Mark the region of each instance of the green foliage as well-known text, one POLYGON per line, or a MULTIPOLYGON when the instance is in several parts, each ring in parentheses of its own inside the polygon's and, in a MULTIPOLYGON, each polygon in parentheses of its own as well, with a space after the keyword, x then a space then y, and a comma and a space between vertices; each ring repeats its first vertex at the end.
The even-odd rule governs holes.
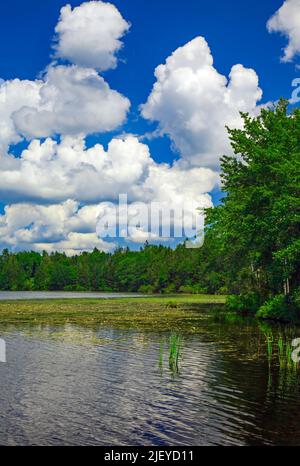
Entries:
POLYGON ((179 372, 179 363, 180 353, 182 342, 182 338, 178 335, 176 333, 172 333, 169 340, 169 366, 172 372, 175 373, 179 372))
POLYGON ((107 254, 96 249, 90 253, 86 252, 74 257, 68 257, 64 254, 56 253, 49 254, 45 252, 41 254, 34 252, 11 253, 5 249, 0 257, 0 290, 25 290, 102 291, 139 292, 147 294, 161 293, 168 294, 176 294, 179 290, 186 293, 201 294, 207 292, 213 294, 219 291, 220 286, 218 280, 211 280, 212 273, 207 267, 207 259, 209 255, 208 246, 201 249, 187 249, 184 244, 180 245, 174 250, 168 247, 146 245, 138 251, 131 251, 127 248, 119 248, 112 254, 107 254))
POLYGON ((254 315, 258 308, 260 304, 260 296, 254 292, 250 292, 243 295, 233 295, 228 297, 226 303, 226 310, 229 312, 235 312, 240 314, 249 315, 254 315))
POLYGON ((204 287, 198 284, 194 284, 196 285, 185 285, 180 287, 179 290, 180 293, 189 294, 205 294, 208 292, 207 288, 204 287))
MULTIPOLYGON (((254 310, 273 296, 283 294, 291 296, 300 285, 300 108, 288 114, 288 103, 282 100, 274 109, 263 109, 258 117, 252 118, 247 114, 243 114, 244 129, 228 129, 234 155, 222 157, 222 179, 224 198, 217 208, 207 210, 207 227, 206 242, 210 243, 210 269, 217 273, 219 285, 223 281, 229 292, 239 296, 228 299, 228 309, 254 310), (258 295, 260 300, 249 300, 249 292, 258 295)), ((290 308, 283 299, 279 304, 278 299, 262 308, 261 313, 290 317, 290 308)))
POLYGON ((299 312, 297 312, 297 308, 295 301, 292 297, 288 296, 281 295, 277 295, 266 302, 260 307, 256 314, 257 318, 277 320, 284 322, 295 321, 299 320, 299 312))
POLYGON ((150 285, 142 285, 139 289, 138 291, 141 293, 146 294, 153 294, 155 292, 154 287, 153 287, 150 285))
POLYGON ((170 300, 170 302, 169 300, 166 304, 166 308, 169 309, 178 309, 179 307, 177 302, 175 301, 170 300))

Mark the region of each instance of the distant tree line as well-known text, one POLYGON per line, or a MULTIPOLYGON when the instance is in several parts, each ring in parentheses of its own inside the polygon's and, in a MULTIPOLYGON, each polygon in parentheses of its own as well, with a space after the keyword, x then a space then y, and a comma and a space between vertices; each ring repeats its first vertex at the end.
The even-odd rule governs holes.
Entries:
POLYGON ((187 249, 184 244, 180 245, 175 249, 168 247, 145 244, 139 251, 132 251, 128 249, 118 249, 113 253, 105 253, 96 249, 92 252, 86 252, 73 257, 68 257, 64 254, 56 252, 51 254, 44 252, 40 254, 36 252, 20 252, 14 253, 4 250, 0 257, 0 289, 13 291, 22 290, 101 291, 108 291, 158 293, 186 292, 191 293, 227 293, 227 287, 225 274, 219 256, 213 265, 209 259, 209 248, 193 249, 187 249))

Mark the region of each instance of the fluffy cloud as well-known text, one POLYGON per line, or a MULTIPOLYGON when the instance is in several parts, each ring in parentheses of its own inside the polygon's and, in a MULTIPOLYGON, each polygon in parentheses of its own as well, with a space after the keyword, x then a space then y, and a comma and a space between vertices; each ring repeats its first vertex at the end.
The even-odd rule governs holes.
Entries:
POLYGON ((57 42, 55 46, 57 57, 66 59, 80 66, 96 68, 101 71, 116 67, 117 60, 115 54, 122 46, 120 39, 129 30, 129 25, 123 18, 115 6, 109 3, 105 3, 101 1, 90 1, 72 9, 69 4, 61 9, 61 16, 55 30, 57 35, 57 42))
POLYGON ((255 112, 257 102, 262 98, 262 92, 258 86, 258 78, 254 70, 245 68, 241 65, 233 66, 228 80, 213 67, 213 59, 208 45, 204 38, 198 37, 178 49, 167 59, 166 63, 157 67, 155 71, 156 82, 146 103, 141 108, 144 118, 159 122, 160 132, 169 136, 187 165, 217 167, 221 155, 230 152, 230 148, 225 126, 239 127, 241 124, 240 111, 249 112, 255 112))
POLYGON ((4 82, 0 85, 0 134, 3 146, 9 144, 17 142, 24 135, 27 139, 47 137, 56 134, 78 135, 105 132, 115 129, 125 120, 130 104, 127 98, 111 89, 101 76, 93 69, 82 68, 74 66, 51 66, 45 75, 43 80, 25 81, 15 80, 4 82))
POLYGON ((23 151, 20 158, 9 156, 0 158, 1 181, 0 186, 0 197, 8 202, 33 201, 47 203, 62 202, 69 198, 81 202, 93 203, 108 200, 117 200, 120 193, 127 193, 130 201, 139 200, 161 200, 174 201, 178 196, 182 198, 183 193, 190 198, 211 191, 219 180, 217 174, 211 170, 203 168, 197 168, 187 171, 164 164, 156 164, 151 157, 148 146, 140 142, 136 137, 128 135, 123 138, 114 139, 109 143, 107 151, 99 144, 87 149, 83 137, 64 137, 60 143, 49 138, 42 143, 38 140, 32 141, 27 149, 23 151), (185 183, 188 175, 189 183, 185 183))
POLYGON ((138 243, 143 243, 147 240, 153 242, 172 241, 176 238, 181 240, 183 237, 192 238, 199 234, 204 227, 204 216, 203 209, 212 207, 211 197, 207 195, 199 195, 195 198, 189 198, 186 194, 181 197, 177 196, 176 200, 162 200, 145 203, 146 202, 133 202, 126 207, 122 202, 120 210, 117 205, 110 203, 103 203, 99 205, 96 229, 97 233, 102 239, 120 237, 126 241, 138 243))
POLYGON ((281 7, 268 21, 267 26, 269 32, 278 32, 282 34, 288 38, 288 44, 284 50, 284 55, 282 58, 282 62, 288 62, 292 61, 294 57, 300 53, 300 0, 286 0, 281 7))
POLYGON ((99 144, 87 149, 82 137, 66 137, 62 139, 61 143, 49 138, 42 143, 38 140, 32 141, 27 150, 23 151, 20 158, 15 158, 11 156, 0 158, 1 181, 0 186, 0 196, 8 202, 23 200, 34 200, 38 202, 60 202, 70 198, 83 202, 98 202, 102 200, 117 198, 119 192, 131 193, 133 187, 138 192, 138 187, 147 175, 149 167, 154 163, 150 156, 148 146, 141 144, 135 137, 128 136, 124 139, 113 139, 110 143, 107 151, 99 144))
POLYGON ((59 252, 64 252, 66 255, 71 256, 77 255, 85 251, 91 252, 96 248, 102 251, 109 252, 116 248, 116 243, 109 243, 102 240, 97 237, 96 233, 85 234, 70 232, 65 239, 59 242, 53 243, 39 243, 35 245, 36 251, 46 251, 49 253, 58 251, 59 252))
MULTIPOLYGON (((164 164, 158 164, 151 158, 148 147, 133 136, 128 135, 122 139, 112 139, 106 152, 100 144, 90 148, 85 147, 83 138, 66 137, 62 139, 61 144, 49 138, 42 143, 35 139, 18 159, 8 155, 0 160, 1 181, 0 194, 10 205, 5 208, 5 214, 0 217, 0 244, 16 249, 53 250, 64 250, 69 254, 96 247, 107 250, 113 246, 102 239, 97 238, 96 232, 97 220, 105 213, 113 224, 120 193, 128 194, 130 226, 128 241, 143 242, 147 239, 154 241, 159 239, 158 234, 149 232, 146 228, 135 228, 139 221, 147 218, 151 203, 158 203, 160 208, 175 211, 174 224, 179 226, 182 222, 182 208, 191 213, 195 213, 197 208, 212 207, 211 197, 206 193, 213 189, 218 182, 218 174, 206 168, 181 169, 164 164)), ((163 225, 167 224, 170 219, 167 214, 163 218, 163 225)), ((153 220, 155 229, 160 220, 158 215, 153 220)))
POLYGON ((56 28, 57 37, 56 50, 57 58, 67 58, 73 65, 65 66, 54 63, 50 64, 42 78, 33 81, 16 79, 7 81, 0 80, 0 153, 5 152, 9 145, 17 143, 24 137, 28 139, 41 138, 57 135, 87 135, 112 131, 124 123, 130 104, 128 99, 116 91, 111 89, 109 85, 97 71, 116 66, 116 53, 122 44, 119 40, 129 27, 117 9, 113 5, 99 1, 91 1, 73 9, 68 5, 61 9, 61 16, 56 28))
MULTIPOLYGON (((201 167, 189 168, 184 168, 175 164, 171 167, 166 164, 152 164, 149 170, 149 174, 143 183, 142 198, 154 201, 158 201, 176 204, 178 202, 180 205, 184 199, 189 200, 202 200, 207 197, 207 193, 213 190, 218 185, 219 181, 218 173, 208 168, 201 167)), ((137 190, 135 190, 136 195, 138 196, 137 190)))
MULTIPOLYGON (((99 227, 99 220, 104 220, 114 232, 118 225, 126 242, 143 243, 147 240, 160 242, 172 236, 172 227, 176 230, 177 237, 181 237, 183 226, 186 232, 194 229, 196 208, 212 207, 212 203, 208 194, 198 195, 193 200, 184 192, 180 196, 178 192, 175 201, 167 201, 165 197, 157 203, 147 203, 135 202, 129 203, 125 222, 125 215, 120 217, 118 213, 118 204, 105 202, 81 207, 79 202, 71 200, 56 204, 46 205, 27 203, 16 203, 5 207, 5 212, 0 217, 0 244, 2 248, 8 247, 14 250, 63 251, 70 256, 86 250, 92 250, 96 247, 105 251, 110 251, 116 247, 116 235, 110 233, 109 240, 99 227), (151 222, 149 222, 149 213, 151 213, 151 222), (161 219, 160 212, 165 213, 161 219), (157 206, 154 212, 153 206, 157 206)), ((203 226, 203 214, 199 213, 196 221, 197 231, 203 226)))
POLYGON ((80 223, 81 210, 78 203, 68 199, 65 203, 48 206, 29 204, 16 204, 6 207, 4 215, 0 216, 0 244, 4 247, 9 247, 15 250, 58 251, 65 251, 69 256, 87 250, 92 250, 96 247, 102 250, 109 251, 116 246, 112 243, 108 243, 97 237, 95 230, 91 232, 84 232, 80 231, 80 223), (76 230, 76 221, 78 228, 79 231, 76 230))
POLYGON ((9 144, 13 144, 20 141, 21 137, 15 127, 13 115, 23 107, 38 106, 40 98, 39 93, 42 83, 39 81, 32 81, 15 79, 10 81, 0 81, 0 156, 7 148, 9 144))

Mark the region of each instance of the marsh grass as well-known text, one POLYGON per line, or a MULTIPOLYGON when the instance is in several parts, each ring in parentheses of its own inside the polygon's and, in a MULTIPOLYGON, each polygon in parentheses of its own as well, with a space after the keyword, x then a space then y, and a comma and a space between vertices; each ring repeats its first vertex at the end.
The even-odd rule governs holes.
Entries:
POLYGON ((47 325, 76 324, 84 326, 96 326, 111 327, 123 329, 134 329, 146 331, 166 332, 171 330, 175 332, 184 331, 188 333, 195 333, 203 331, 201 324, 210 308, 209 297, 205 303, 203 295, 198 300, 194 297, 184 297, 172 298, 172 306, 169 299, 164 298, 132 299, 101 300, 93 299, 65 300, 33 301, 20 301, 0 302, 0 324, 22 324, 47 325))
POLYGON ((169 340, 169 366, 171 370, 172 371, 176 373, 179 372, 179 360, 182 340, 180 336, 175 333, 172 333, 169 340))
POLYGON ((183 340, 182 336, 175 332, 172 332, 168 338, 164 338, 160 343, 159 354, 159 358, 158 365, 162 374, 164 367, 164 357, 166 350, 168 355, 168 365, 170 372, 174 375, 178 374, 180 370, 180 363, 182 344, 183 340))
POLYGON ((159 366, 161 373, 163 370, 164 353, 164 341, 162 341, 160 342, 159 355, 159 366))
POLYGON ((268 332, 265 336, 266 336, 267 351, 268 363, 270 367, 272 362, 273 356, 273 348, 274 338, 272 332, 268 332))
POLYGON ((283 337, 280 335, 278 339, 278 351, 279 363, 281 368, 285 366, 286 358, 285 360, 284 342, 283 337))
POLYGON ((169 300, 166 304, 166 308, 169 309, 177 309, 179 308, 179 304, 175 301, 170 300, 170 302, 169 300))
POLYGON ((272 332, 272 330, 268 330, 265 334, 266 341, 267 355, 269 366, 274 362, 275 363, 277 358, 279 365, 280 369, 296 370, 299 368, 299 364, 292 359, 293 351, 292 342, 293 338, 289 335, 285 335, 281 333, 277 334, 277 335, 272 332))

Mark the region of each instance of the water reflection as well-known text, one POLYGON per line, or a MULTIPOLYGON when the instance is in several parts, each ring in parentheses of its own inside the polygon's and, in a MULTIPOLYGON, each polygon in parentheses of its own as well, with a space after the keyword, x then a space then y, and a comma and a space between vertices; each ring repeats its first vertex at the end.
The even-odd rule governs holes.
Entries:
POLYGON ((202 321, 203 331, 196 335, 178 332, 150 333, 117 330, 99 327, 89 328, 69 324, 62 326, 1 326, 0 331, 7 343, 8 363, 0 365, 0 444, 9 445, 36 444, 40 445, 81 444, 118 445, 221 445, 300 444, 300 431, 298 416, 300 411, 299 384, 299 370, 283 360, 288 355, 287 344, 298 335, 298 330, 290 327, 267 326, 252 322, 216 322, 210 318, 202 321))

